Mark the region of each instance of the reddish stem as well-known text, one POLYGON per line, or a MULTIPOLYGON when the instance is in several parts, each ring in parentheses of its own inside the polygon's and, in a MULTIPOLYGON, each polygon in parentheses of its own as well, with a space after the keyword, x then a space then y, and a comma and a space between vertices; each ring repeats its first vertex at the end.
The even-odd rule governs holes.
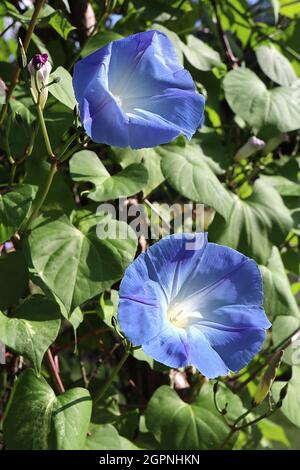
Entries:
POLYGON ((57 366, 56 365, 51 351, 49 347, 45 355, 45 362, 52 381, 55 392, 58 395, 65 393, 65 389, 60 377, 57 366))

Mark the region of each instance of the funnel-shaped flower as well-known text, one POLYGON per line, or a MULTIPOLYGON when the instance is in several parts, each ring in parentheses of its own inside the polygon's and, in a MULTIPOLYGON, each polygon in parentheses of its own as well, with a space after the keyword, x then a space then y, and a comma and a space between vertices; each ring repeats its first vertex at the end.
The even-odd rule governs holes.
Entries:
POLYGON ((152 147, 172 141, 182 133, 190 139, 203 122, 204 97, 195 92, 195 85, 188 71, 179 64, 171 41, 160 31, 146 31, 110 43, 77 63, 74 69, 73 84, 76 98, 79 104, 81 120, 87 134, 96 142, 122 147, 130 146, 134 148, 152 147))
POLYGON ((189 234, 168 236, 150 247, 146 253, 140 255, 127 269, 121 284, 118 317, 121 328, 133 345, 141 345, 145 353, 162 363, 175 368, 190 365, 196 366, 203 374, 209 378, 225 375, 230 371, 236 372, 248 364, 255 354, 260 350, 265 339, 265 330, 271 326, 262 308, 263 298, 262 282, 260 272, 255 262, 238 252, 227 247, 207 242, 206 234, 194 234, 193 243, 189 234))
POLYGON ((39 103, 41 108, 43 109, 47 100, 48 94, 48 86, 49 78, 52 68, 51 64, 48 60, 48 54, 35 54, 31 61, 29 62, 28 67, 31 77, 31 87, 33 90, 36 99, 38 99, 38 89, 40 92, 40 98, 39 103))

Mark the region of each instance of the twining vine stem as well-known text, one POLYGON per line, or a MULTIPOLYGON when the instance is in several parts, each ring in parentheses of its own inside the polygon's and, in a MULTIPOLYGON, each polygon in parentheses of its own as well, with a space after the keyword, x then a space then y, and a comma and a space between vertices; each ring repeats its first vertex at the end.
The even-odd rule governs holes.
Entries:
POLYGON ((235 56, 232 50, 227 37, 223 29, 219 15, 218 9, 217 0, 212 0, 212 5, 215 13, 217 24, 217 28, 220 39, 225 51, 225 54, 230 66, 232 69, 237 67, 238 65, 238 60, 235 56))
MULTIPOLYGON (((26 53, 28 49, 35 27, 36 26, 39 14, 43 6, 44 6, 45 0, 36 0, 33 14, 26 33, 23 44, 24 52, 26 53)), ((18 82, 21 70, 19 64, 17 63, 6 97, 6 101, 3 106, 1 110, 0 117, 0 126, 3 124, 8 107, 9 101, 12 96, 15 87, 18 82)))

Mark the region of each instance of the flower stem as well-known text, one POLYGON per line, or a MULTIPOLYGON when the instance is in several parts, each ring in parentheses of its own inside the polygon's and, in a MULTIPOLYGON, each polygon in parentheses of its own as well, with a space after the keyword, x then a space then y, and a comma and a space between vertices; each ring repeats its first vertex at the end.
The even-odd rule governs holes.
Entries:
POLYGON ((56 158, 52 149, 45 122, 42 110, 39 104, 37 104, 37 110, 41 128, 47 151, 48 155, 52 160, 56 158))
POLYGON ((69 148, 73 142, 77 139, 78 135, 77 133, 73 133, 66 142, 63 148, 59 154, 57 158, 58 161, 60 161, 66 153, 69 148))
POLYGON ((127 347, 123 356, 119 362, 116 366, 108 380, 102 389, 99 394, 94 400, 94 404, 98 403, 102 398, 105 394, 108 389, 126 361, 130 353, 131 348, 127 347))
MULTIPOLYGON (((25 53, 26 53, 32 37, 37 21, 40 12, 46 0, 37 0, 35 3, 35 8, 24 39, 23 46, 25 53)), ((6 97, 6 101, 1 110, 0 117, 0 126, 3 124, 8 107, 9 100, 12 96, 15 87, 18 82, 21 70, 19 64, 17 63, 6 97)))

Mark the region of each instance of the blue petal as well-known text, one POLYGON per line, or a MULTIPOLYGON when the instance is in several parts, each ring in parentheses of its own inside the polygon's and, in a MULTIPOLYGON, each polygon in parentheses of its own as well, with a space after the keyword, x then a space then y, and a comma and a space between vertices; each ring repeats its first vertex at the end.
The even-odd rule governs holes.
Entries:
POLYGON ((139 345, 157 335, 162 330, 165 323, 167 306, 163 292, 158 284, 150 280, 145 262, 145 254, 142 254, 127 268, 123 279, 120 286, 119 295, 118 320, 122 330, 134 345, 139 345))
MULTIPOLYGON (((87 90, 84 86, 84 68, 79 66, 77 69, 77 75, 74 74, 76 98, 80 103, 80 115, 82 123, 88 136, 92 138, 94 141, 117 146, 125 147, 129 145, 129 139, 128 128, 129 120, 117 103, 112 95, 105 87, 105 65, 98 67, 96 71, 93 64, 91 67, 91 79, 88 81, 89 85, 87 90)), ((90 63, 88 62, 88 69, 85 73, 89 73, 90 63)), ((108 58, 105 55, 105 60, 108 58)))
POLYGON ((154 147, 174 140, 180 135, 180 131, 173 125, 165 121, 160 116, 141 111, 137 114, 127 113, 129 120, 129 144, 134 149, 154 147))
POLYGON ((145 255, 145 262, 147 266, 148 274, 149 278, 159 284, 165 293, 165 297, 168 303, 175 297, 183 284, 189 280, 194 270, 199 263, 207 245, 207 233, 199 233, 197 234, 180 234, 168 236, 151 246, 147 251, 145 255))
POLYGON ((196 326, 191 326, 186 329, 187 334, 187 338, 190 350, 190 364, 194 365, 205 376, 209 378, 215 378, 215 377, 227 375, 229 371, 229 369, 220 356, 215 350, 210 343, 203 333, 201 329, 196 326))
POLYGON ((204 98, 195 92, 195 85, 189 73, 178 63, 172 43, 164 34, 158 31, 150 31, 130 36, 124 39, 113 42, 97 51, 76 64, 74 70, 73 84, 76 98, 79 103, 81 119, 87 133, 94 141, 122 147, 142 148, 151 147, 172 141, 182 133, 190 139, 196 130, 203 122, 204 98))
POLYGON ((171 298, 176 294, 182 283, 194 269, 194 265, 198 263, 207 242, 206 234, 179 234, 166 237, 149 248, 145 254, 141 254, 126 270, 120 286, 119 297, 118 319, 122 330, 135 345, 139 345, 160 333, 162 326, 167 318, 167 309, 171 298))
POLYGON ((200 309, 203 316, 208 319, 211 312, 222 306, 238 304, 247 305, 261 305, 263 302, 263 291, 261 274, 255 262, 238 252, 228 247, 217 245, 212 243, 208 243, 200 262, 186 283, 183 284, 177 298, 182 299, 185 303, 188 301, 192 310, 200 309))
POLYGON ((139 80, 137 78, 137 68, 145 53, 151 44, 155 33, 155 31, 146 31, 146 32, 134 34, 120 40, 114 41, 111 43, 112 47, 109 70, 108 73, 109 87, 112 92, 117 95, 123 94, 127 94, 128 88, 133 89, 136 84, 140 86, 139 80))
POLYGON ((99 102, 99 109, 95 111, 94 101, 90 94, 81 102, 80 112, 81 120, 87 134, 94 142, 100 142, 104 144, 120 147, 127 147, 129 144, 129 138, 128 127, 129 123, 127 118, 118 105, 111 97, 104 94, 103 97, 103 101, 99 102))
POLYGON ((165 34, 158 31, 153 30, 132 35, 124 39, 112 42, 112 51, 109 72, 109 86, 112 93, 130 98, 152 96, 156 94, 160 94, 165 88, 179 88, 189 90, 195 90, 195 85, 189 73, 179 64, 172 44, 165 34))
POLYGON ((145 146, 145 140, 150 147, 166 143, 176 138, 182 133, 190 140, 197 128, 203 124, 204 98, 193 91, 185 91, 173 88, 165 90, 159 95, 131 100, 128 100, 126 106, 131 106, 131 110, 127 114, 130 119, 130 145, 134 148, 140 148, 145 146))
MULTIPOLYGON (((233 326, 232 327, 219 324, 203 325, 191 326, 191 328, 196 328, 202 332, 212 347, 220 356, 230 371, 236 372, 245 367, 261 349, 265 340, 266 334, 265 330, 253 327, 233 326)), ((253 314, 259 317, 259 312, 253 312, 253 314)))
POLYGON ((73 75, 73 86, 76 99, 80 104, 83 99, 90 88, 90 84, 98 77, 102 87, 108 91, 108 70, 111 53, 112 43, 111 43, 101 48, 75 64, 73 75))
POLYGON ((231 305, 227 306, 221 307, 209 313, 210 315, 199 320, 199 325, 204 325, 214 327, 220 329, 228 327, 235 328, 258 328, 267 329, 271 327, 271 324, 266 315, 263 308, 258 305, 231 305))
POLYGON ((263 299, 261 275, 255 262, 234 250, 207 242, 206 234, 177 234, 165 238, 152 246, 127 269, 120 290, 119 320, 123 331, 134 344, 142 344, 143 350, 155 359, 171 367, 180 367, 190 364, 194 365, 205 375, 210 378, 228 374, 228 370, 237 371, 244 367, 261 348, 265 339, 265 329, 269 328, 270 324, 261 306, 263 299), (180 328, 175 327, 168 318, 174 314, 173 320, 180 328))
POLYGON ((189 346, 185 330, 176 328, 169 324, 155 337, 142 345, 142 348, 145 353, 153 358, 157 361, 171 367, 177 368, 186 366, 190 364, 190 359, 189 346))

